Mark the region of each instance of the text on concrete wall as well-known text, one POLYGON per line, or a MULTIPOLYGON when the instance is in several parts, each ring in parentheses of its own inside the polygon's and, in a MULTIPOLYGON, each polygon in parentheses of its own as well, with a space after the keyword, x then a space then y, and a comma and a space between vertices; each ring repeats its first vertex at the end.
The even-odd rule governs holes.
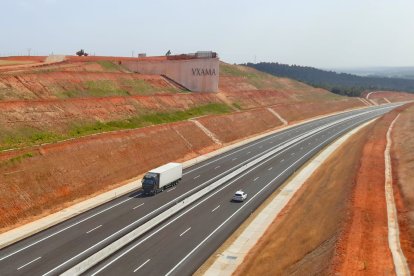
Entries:
POLYGON ((193 76, 215 76, 216 74, 215 69, 207 68, 192 68, 192 72, 193 76))

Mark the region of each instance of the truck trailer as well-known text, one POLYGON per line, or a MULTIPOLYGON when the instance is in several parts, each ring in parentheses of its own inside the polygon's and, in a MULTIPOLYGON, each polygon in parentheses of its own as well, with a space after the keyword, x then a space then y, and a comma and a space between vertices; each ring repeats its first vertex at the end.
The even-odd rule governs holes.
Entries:
POLYGON ((142 180, 142 187, 145 195, 154 195, 168 188, 176 185, 181 180, 182 176, 182 163, 169 163, 149 171, 145 175, 142 180))

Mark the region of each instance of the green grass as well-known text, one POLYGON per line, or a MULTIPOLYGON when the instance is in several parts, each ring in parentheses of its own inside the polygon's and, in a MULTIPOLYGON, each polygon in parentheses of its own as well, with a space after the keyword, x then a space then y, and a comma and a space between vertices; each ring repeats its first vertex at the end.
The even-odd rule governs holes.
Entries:
POLYGON ((110 80, 106 80, 88 81, 83 82, 83 89, 75 90, 69 90, 56 92, 59 98, 66 98, 89 97, 121 96, 140 95, 151 95, 158 92, 162 92, 177 93, 181 91, 172 87, 156 87, 152 85, 146 81, 141 79, 121 79, 119 84, 115 81, 110 80))
POLYGON ((230 112, 230 107, 224 104, 214 103, 209 104, 193 108, 183 111, 179 111, 164 113, 151 113, 140 116, 132 117, 125 120, 121 120, 105 122, 98 122, 91 124, 86 124, 74 126, 70 132, 70 137, 77 137, 97 133, 109 131, 138 128, 146 126, 181 121, 200 116, 211 114, 222 114, 230 112))
POLYGON ((97 61, 97 62, 104 70, 112 72, 121 71, 122 71, 122 68, 118 65, 110 61, 97 61))
POLYGON ((224 63, 220 64, 220 75, 224 76, 228 76, 241 77, 246 78, 248 82, 257 88, 258 89, 269 88, 273 87, 268 82, 273 80, 276 79, 266 74, 259 72, 252 72, 251 68, 246 68, 246 70, 242 70, 237 66, 235 65, 223 64, 224 63))
POLYGON ((29 158, 34 157, 34 153, 30 152, 26 153, 24 153, 24 154, 13 157, 7 160, 3 161, 0 163, 0 167, 3 166, 11 165, 15 165, 22 162, 25 159, 29 158))
POLYGON ((235 102, 231 104, 233 105, 233 106, 238 109, 241 110, 242 108, 240 104, 241 103, 235 102))
POLYGON ((92 96, 98 96, 117 95, 129 95, 129 93, 125 90, 119 88, 113 81, 109 80, 100 80, 98 81, 88 81, 84 82, 85 89, 86 89, 88 93, 92 96))
POLYGON ((60 140, 65 139, 62 135, 51 132, 41 131, 35 130, 31 128, 23 128, 17 131, 17 133, 5 135, 2 137, 0 145, 0 150, 4 150, 14 148, 19 148, 27 146, 31 146, 36 145, 53 142, 60 140))
POLYGON ((179 90, 172 87, 156 87, 152 85, 146 81, 141 79, 125 79, 121 82, 123 87, 128 87, 130 91, 132 91, 131 95, 132 94, 143 95, 150 95, 159 92, 166 92, 175 93, 180 92, 179 90))
POLYGON ((139 116, 132 117, 124 120, 117 120, 105 122, 98 122, 78 124, 74 124, 67 133, 60 134, 52 132, 38 131, 30 128, 22 129, 12 135, 3 135, 0 144, 0 150, 24 147, 56 142, 71 138, 77 138, 82 136, 104 132, 120 130, 140 128, 141 127, 166 123, 181 121, 200 116, 211 114, 222 114, 230 112, 231 109, 228 105, 219 103, 212 103, 181 111, 168 112, 158 113, 160 112, 149 113, 139 116))

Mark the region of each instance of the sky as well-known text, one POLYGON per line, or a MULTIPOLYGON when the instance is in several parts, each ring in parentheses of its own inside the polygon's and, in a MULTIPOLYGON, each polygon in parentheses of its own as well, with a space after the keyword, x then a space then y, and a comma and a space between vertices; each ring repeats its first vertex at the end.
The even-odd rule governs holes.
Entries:
POLYGON ((144 52, 148 55, 164 55, 169 49, 173 54, 192 53, 201 50, 212 50, 218 53, 222 61, 230 63, 261 62, 275 62, 325 68, 389 66, 414 66, 414 0, 229 0, 116 0, 0 0, 0 56, 27 55, 29 51, 31 55, 65 54, 70 55, 81 49, 93 55, 129 56, 144 52))

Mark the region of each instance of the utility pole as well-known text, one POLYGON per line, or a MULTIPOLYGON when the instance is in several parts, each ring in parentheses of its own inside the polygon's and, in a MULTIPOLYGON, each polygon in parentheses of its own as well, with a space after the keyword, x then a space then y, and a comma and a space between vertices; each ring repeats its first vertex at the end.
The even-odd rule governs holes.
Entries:
POLYGON ((29 48, 27 49, 28 53, 28 56, 32 55, 31 54, 31 48, 29 48))

